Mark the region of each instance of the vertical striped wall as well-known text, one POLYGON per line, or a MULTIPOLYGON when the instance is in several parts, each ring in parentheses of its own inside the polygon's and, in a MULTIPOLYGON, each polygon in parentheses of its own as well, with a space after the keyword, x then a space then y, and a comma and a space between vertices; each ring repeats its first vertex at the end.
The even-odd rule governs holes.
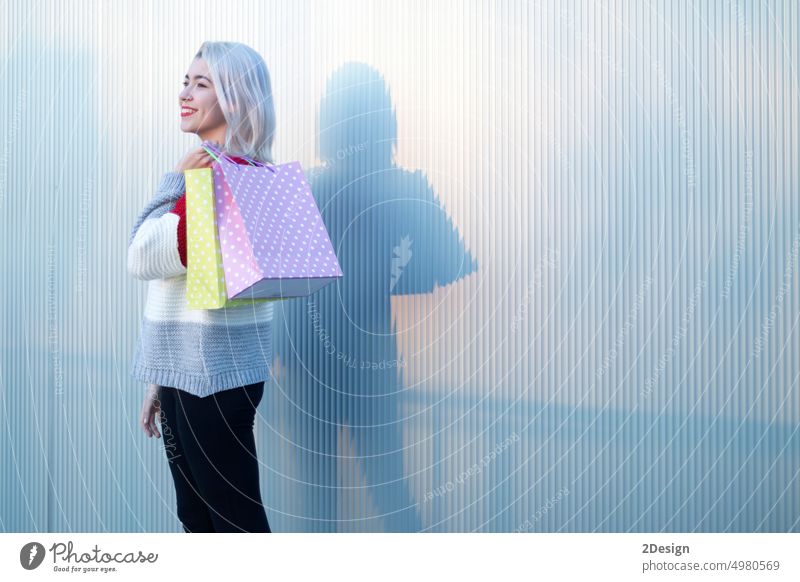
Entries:
POLYGON ((798 40, 800 9, 794 1, 565 1, 110 2, 87 1, 0 4, 0 191, 2 296, 0 374, 0 531, 180 531, 163 442, 145 438, 136 424, 144 387, 128 375, 147 288, 125 271, 127 233, 160 178, 197 139, 180 133, 177 98, 188 63, 203 40, 237 40, 257 48, 270 67, 278 117, 275 158, 300 161, 307 172, 346 275, 340 284, 276 308, 274 378, 261 403, 256 425, 264 499, 273 531, 799 531, 800 527, 799 275, 800 232, 798 40))

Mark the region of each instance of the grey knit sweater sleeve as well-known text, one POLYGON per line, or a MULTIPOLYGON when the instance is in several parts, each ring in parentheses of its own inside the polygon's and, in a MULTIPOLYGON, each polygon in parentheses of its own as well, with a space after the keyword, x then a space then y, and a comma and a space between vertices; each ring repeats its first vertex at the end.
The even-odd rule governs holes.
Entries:
POLYGON ((181 172, 166 172, 162 177, 157 187, 155 195, 136 218, 134 225, 130 233, 128 245, 130 245, 143 222, 149 218, 157 218, 170 211, 183 194, 185 190, 185 185, 184 174, 181 172))

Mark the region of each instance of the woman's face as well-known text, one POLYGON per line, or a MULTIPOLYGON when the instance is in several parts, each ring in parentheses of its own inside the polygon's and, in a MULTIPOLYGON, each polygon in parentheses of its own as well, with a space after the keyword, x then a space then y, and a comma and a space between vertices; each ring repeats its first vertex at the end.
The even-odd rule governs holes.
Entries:
POLYGON ((216 89, 212 83, 210 74, 205 60, 201 58, 195 58, 192 62, 183 81, 184 88, 179 95, 179 100, 181 120, 181 131, 189 133, 195 133, 203 139, 213 135, 218 138, 220 133, 224 136, 226 122, 217 98, 216 89))

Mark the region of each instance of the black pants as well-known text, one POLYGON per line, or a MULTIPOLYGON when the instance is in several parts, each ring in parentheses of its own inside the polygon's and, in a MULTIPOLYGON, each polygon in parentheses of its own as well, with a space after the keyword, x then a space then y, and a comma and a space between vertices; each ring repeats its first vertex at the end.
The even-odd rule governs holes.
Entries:
POLYGON ((177 514, 186 532, 271 532, 261 498, 259 484, 259 469, 253 432, 255 412, 264 392, 264 381, 242 387, 226 390, 201 398, 172 387, 160 386, 162 437, 177 495, 177 514))

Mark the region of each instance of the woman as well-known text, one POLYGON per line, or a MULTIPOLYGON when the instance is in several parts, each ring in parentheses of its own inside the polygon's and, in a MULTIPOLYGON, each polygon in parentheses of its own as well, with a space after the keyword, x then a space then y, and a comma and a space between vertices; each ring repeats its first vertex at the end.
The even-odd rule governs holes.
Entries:
MULTIPOLYGON (((255 413, 270 375, 269 362, 272 356, 272 302, 264 302, 215 310, 188 310, 186 298, 186 236, 184 170, 210 166, 213 160, 201 146, 188 151, 174 170, 163 175, 154 198, 138 217, 130 236, 127 268, 133 276, 149 282, 147 301, 131 375, 148 384, 139 418, 146 436, 161 438, 155 419, 159 416, 165 449, 176 490, 177 514, 185 532, 270 532, 259 489, 259 469, 253 431, 255 413)), ((263 59, 255 50, 238 43, 205 41, 189 67, 179 97, 182 131, 196 134, 201 140, 213 142, 231 156, 235 154, 271 164, 275 119, 269 74, 263 59)), ((233 157, 237 163, 247 163, 243 158, 233 157)))

